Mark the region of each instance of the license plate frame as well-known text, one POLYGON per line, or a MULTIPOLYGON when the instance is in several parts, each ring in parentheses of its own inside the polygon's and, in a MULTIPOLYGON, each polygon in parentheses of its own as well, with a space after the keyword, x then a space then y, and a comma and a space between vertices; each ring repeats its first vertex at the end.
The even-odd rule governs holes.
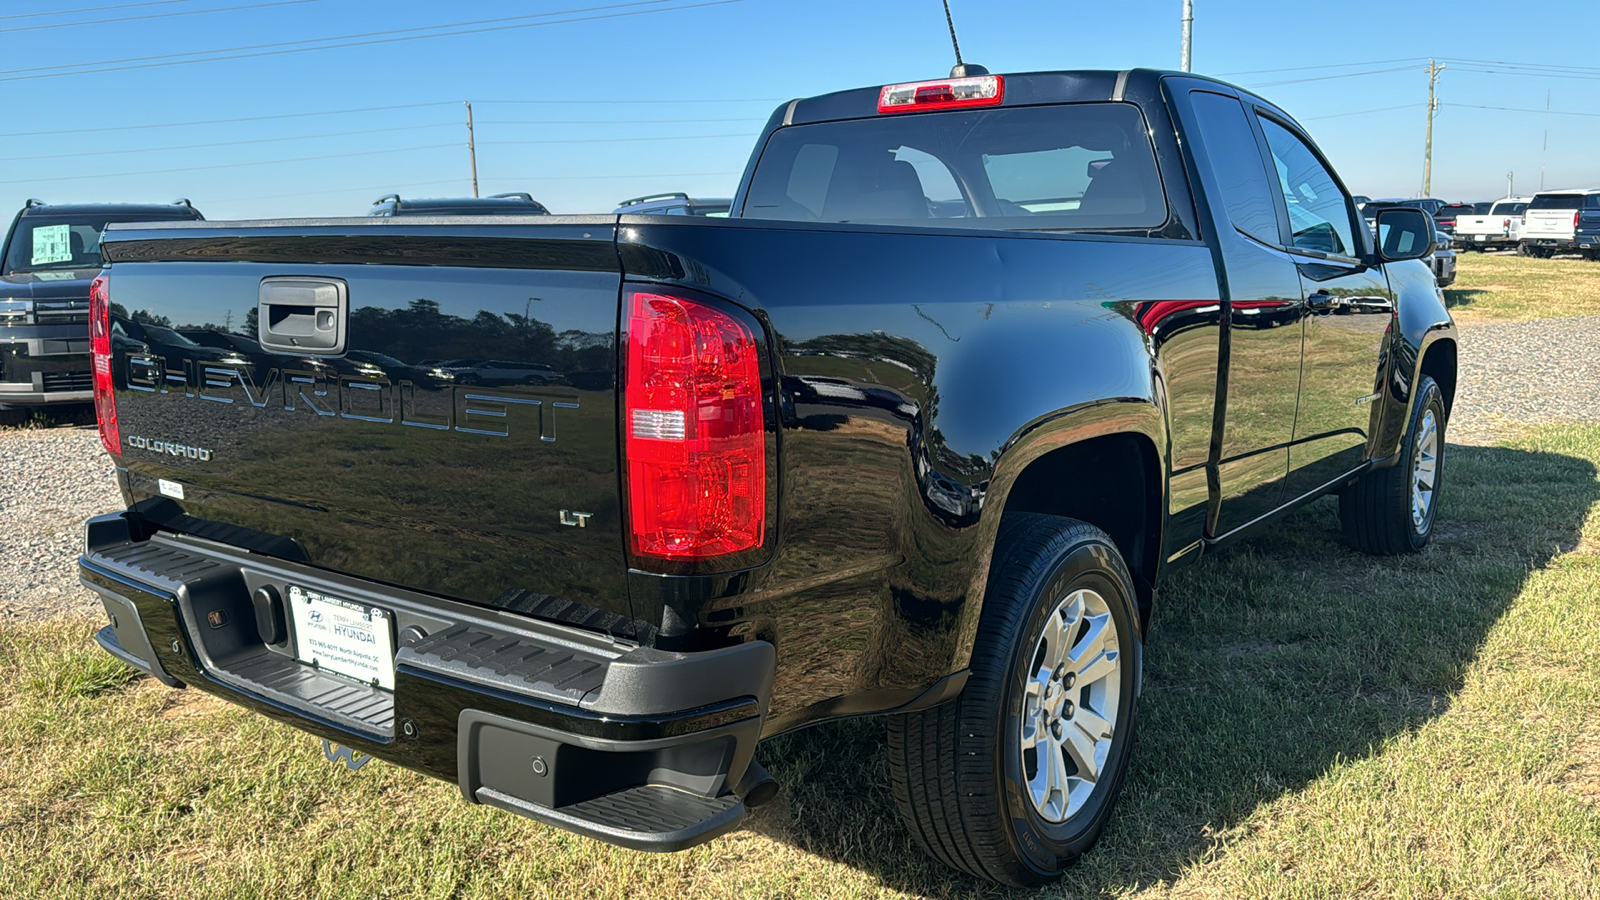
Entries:
POLYGON ((296 585, 289 585, 287 593, 295 635, 295 658, 304 664, 388 691, 394 690, 394 621, 392 613, 381 608, 355 602, 296 585))

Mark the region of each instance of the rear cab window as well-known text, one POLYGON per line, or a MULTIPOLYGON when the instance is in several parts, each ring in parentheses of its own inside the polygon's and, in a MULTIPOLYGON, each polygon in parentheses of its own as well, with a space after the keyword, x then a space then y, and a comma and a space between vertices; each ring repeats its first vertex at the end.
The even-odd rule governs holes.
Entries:
POLYGON ((924 113, 789 126, 772 133, 757 163, 742 212, 744 217, 792 221, 1015 230, 1149 233, 1167 223, 1168 208, 1143 114, 1133 104, 1106 102, 924 113))
POLYGON ((1522 214, 1527 208, 1528 204, 1524 202, 1502 202, 1495 204, 1490 214, 1492 216, 1517 216, 1522 214))
POLYGON ((1580 194, 1542 194, 1534 197, 1527 208, 1531 211, 1552 210, 1575 210, 1579 209, 1584 197, 1580 194))

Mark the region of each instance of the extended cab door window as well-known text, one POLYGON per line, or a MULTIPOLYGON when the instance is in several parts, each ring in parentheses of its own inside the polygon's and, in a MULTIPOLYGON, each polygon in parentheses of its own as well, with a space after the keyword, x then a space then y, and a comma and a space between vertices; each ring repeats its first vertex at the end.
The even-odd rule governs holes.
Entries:
POLYGON ((1300 249, 1349 257, 1359 257, 1361 245, 1356 240, 1352 225, 1351 203, 1313 151, 1296 135, 1272 120, 1262 117, 1260 122, 1269 147, 1283 197, 1287 206, 1293 246, 1300 249))
POLYGON ((1219 191, 1231 223, 1240 231, 1263 242, 1276 245, 1281 243, 1278 221, 1270 183, 1257 140, 1242 106, 1236 98, 1208 92, 1196 91, 1191 93, 1195 116, 1219 191))

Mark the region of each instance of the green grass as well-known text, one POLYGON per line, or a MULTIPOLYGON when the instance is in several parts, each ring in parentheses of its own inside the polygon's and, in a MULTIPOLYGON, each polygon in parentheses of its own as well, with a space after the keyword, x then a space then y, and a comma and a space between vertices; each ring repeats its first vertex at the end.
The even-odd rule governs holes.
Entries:
POLYGON ((1600 314, 1600 263, 1577 258, 1539 259, 1521 257, 1508 253, 1483 254, 1460 252, 1458 256, 1458 280, 1444 291, 1447 303, 1457 321, 1466 324, 1482 321, 1520 320, 1600 314))
MULTIPOLYGON (((1208 557, 1164 587, 1148 642, 1140 735, 1124 797, 1103 842, 1043 896, 1217 896, 1593 897, 1600 875, 1600 426, 1545 427, 1500 448, 1451 446, 1436 544, 1418 558, 1376 559, 1347 550, 1338 537, 1334 503, 1321 500, 1259 537, 1208 557)), ((326 762, 315 739, 210 699, 131 676, 92 645, 92 621, 7 625, 0 633, 0 896, 182 897, 287 896, 366 897, 989 896, 1002 894, 922 858, 894 817, 879 722, 825 725, 766 743, 758 753, 786 791, 739 832, 684 854, 661 856, 625 852, 460 801, 458 789, 376 761, 355 775, 326 762)))

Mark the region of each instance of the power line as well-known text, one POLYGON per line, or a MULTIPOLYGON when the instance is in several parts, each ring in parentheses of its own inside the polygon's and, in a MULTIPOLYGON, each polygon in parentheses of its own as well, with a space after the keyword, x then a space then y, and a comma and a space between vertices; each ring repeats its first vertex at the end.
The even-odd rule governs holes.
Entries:
POLYGON ((1271 87, 1296 84, 1391 73, 1413 71, 1414 67, 1407 66, 1367 71, 1320 76, 1298 79, 1291 79, 1257 84, 1250 87, 1258 88, 1271 87))
POLYGON ((12 70, 0 70, 0 75, 84 68, 106 65, 176 59, 253 50, 290 47, 364 38, 404 35, 481 25, 499 25, 536 18, 548 18, 563 15, 671 2, 674 0, 631 0, 628 2, 545 13, 424 26, 315 38, 207 50, 160 54, 143 57, 126 58, 12 70))
POLYGON ((1600 117, 1600 113, 1568 111, 1553 110, 1538 108, 1518 108, 1469 104, 1451 103, 1441 103, 1442 106, 1491 110, 1575 116, 1588 117, 1600 117))
MULTIPOLYGON (((357 193, 384 190, 394 192, 394 184, 371 186, 341 188, 285 194, 261 195, 249 197, 213 199, 205 200, 200 204, 207 206, 211 204, 245 202, 258 200, 281 199, 308 196, 320 196, 330 194, 357 193)), ((410 187, 421 187, 442 184, 452 184, 460 182, 459 178, 419 182, 404 182, 410 187)))
POLYGON ((693 140, 739 138, 749 140, 753 136, 749 131, 740 133, 707 135, 689 135, 654 137, 639 137, 574 139, 491 141, 485 143, 490 146, 503 145, 589 144, 594 143, 644 142, 680 140, 693 140))
POLYGON ((0 162, 13 162, 126 154, 212 148, 295 141, 319 140, 326 138, 451 127, 456 127, 458 123, 436 123, 432 124, 363 129, 351 131, 241 140, 224 142, 157 147, 49 154, 37 156, 0 158, 0 162))
POLYGON ((321 50, 394 43, 440 37, 468 35, 492 31, 503 31, 686 10, 737 3, 745 0, 715 0, 657 9, 640 9, 584 15, 576 14, 598 10, 614 10, 643 5, 670 2, 675 0, 637 0, 633 2, 482 21, 495 24, 491 27, 461 28, 475 23, 462 23, 298 41, 114 60, 85 64, 59 65, 0 71, 0 82, 111 72, 248 58, 255 58, 321 50), (370 40, 347 40, 370 35, 388 35, 434 29, 437 33, 374 38, 370 40), (551 21, 504 24, 529 18, 545 18, 551 21), (287 49, 267 49, 256 52, 233 52, 280 46, 287 49), (129 65, 106 65, 123 62, 134 63, 129 65), (322 46, 294 46, 317 43, 322 46), (558 16, 571 16, 563 19, 552 19, 558 16), (452 31, 438 31, 450 28, 459 29, 452 31))
POLYGON ((1224 73, 1220 73, 1218 77, 1232 77, 1241 75, 1262 74, 1272 74, 1282 72, 1314 71, 1327 69, 1346 68, 1421 62, 1424 58, 1418 57, 1385 60, 1321 65, 1315 66, 1296 66, 1280 68, 1249 70, 1224 73))
POLYGON ((699 177, 720 177, 741 175, 743 172, 699 172, 697 173, 652 173, 596 175, 552 176, 501 176, 499 180, 524 182, 535 181, 561 181, 611 179, 657 179, 699 177))
MULTIPOLYGON (((1320 116, 1304 117, 1300 121, 1311 121, 1379 113, 1404 109, 1414 110, 1416 104, 1412 103, 1373 109, 1345 112, 1320 116)), ((1454 104, 1440 104, 1444 105, 1456 105, 1454 104)))
POLYGON ((197 2, 197 0, 147 0, 142 2, 68 10, 58 10, 8 15, 0 16, 0 20, 6 20, 75 14, 79 13, 167 5, 188 2, 197 2))
POLYGON ((581 104, 585 105, 600 104, 652 104, 669 103, 676 104, 711 103, 771 103, 784 102, 792 98, 749 98, 707 99, 654 98, 650 99, 528 99, 506 100, 488 100, 474 101, 483 104, 581 104))
POLYGON ((502 126, 545 125, 617 125, 666 124, 754 122, 766 121, 766 117, 735 117, 733 118, 675 119, 584 120, 527 120, 489 121, 482 124, 502 126))
POLYGON ((318 2, 318 0, 270 0, 272 1, 248 5, 183 11, 105 19, 55 23, 0 29, 0 34, 52 29, 85 25, 93 25, 196 15, 219 12, 246 10, 318 2))
POLYGON ((39 132, 11 132, 8 137, 26 137, 51 136, 160 128, 170 128, 276 120, 385 111, 404 110, 440 106, 454 106, 457 101, 438 101, 397 105, 287 114, 249 116, 245 117, 172 123, 149 123, 121 126, 111 126, 39 132))
POLYGON ((388 147, 352 153, 346 153, 201 166, 187 166, 168 169, 110 173, 100 173, 4 181, 0 181, 0 185, 104 179, 208 170, 241 168, 255 166, 336 159, 349 159, 378 154, 395 153, 458 147, 457 143, 440 144, 393 148, 388 147))

